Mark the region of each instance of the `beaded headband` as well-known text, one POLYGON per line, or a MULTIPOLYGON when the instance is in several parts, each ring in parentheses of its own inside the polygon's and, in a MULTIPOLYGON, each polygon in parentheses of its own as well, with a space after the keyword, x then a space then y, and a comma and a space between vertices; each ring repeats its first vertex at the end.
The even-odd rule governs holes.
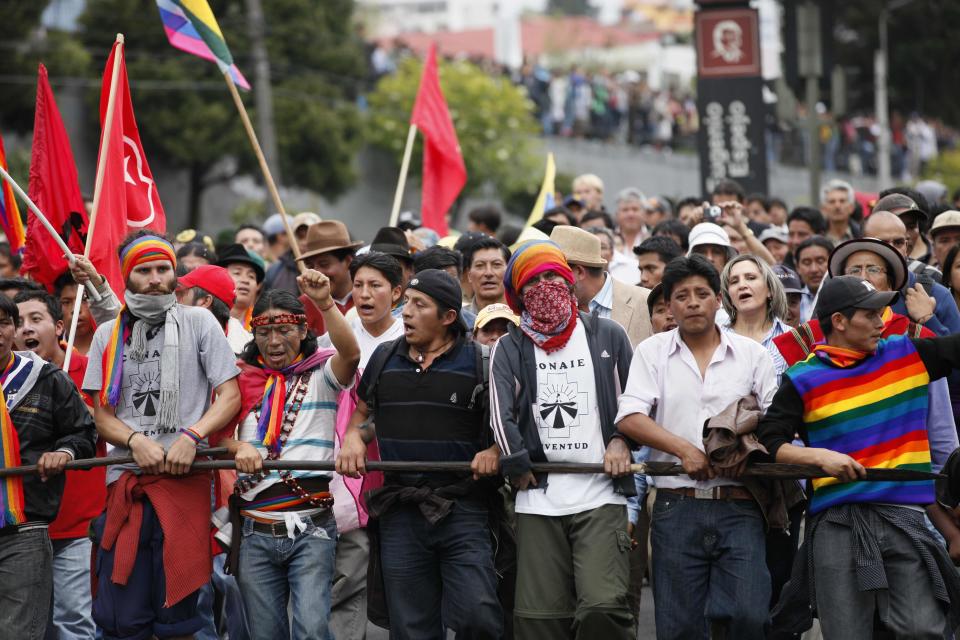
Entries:
POLYGON ((307 319, 306 314, 300 314, 286 313, 271 316, 261 315, 253 318, 250 323, 252 328, 268 325, 278 325, 287 324, 296 325, 305 324, 307 319))

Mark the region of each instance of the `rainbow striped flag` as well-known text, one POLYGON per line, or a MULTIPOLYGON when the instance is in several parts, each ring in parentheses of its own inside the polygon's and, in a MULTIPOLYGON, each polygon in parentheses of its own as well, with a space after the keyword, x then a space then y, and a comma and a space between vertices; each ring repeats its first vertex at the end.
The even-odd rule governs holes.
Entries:
MULTIPOLYGON (((0 180, 1 185, 0 190, 0 224, 13 253, 21 253, 25 243, 25 234, 23 224, 12 187, 5 180, 0 180)), ((0 165, 9 172, 9 167, 7 161, 3 144, 2 136, 0 136, 0 165)))
POLYGON ((170 44, 177 48, 207 60, 215 61, 222 72, 229 72, 235 84, 249 91, 249 84, 234 62, 226 42, 207 0, 156 0, 162 22, 170 44))
MULTIPOLYGON (((19 358, 12 352, 9 361, 0 374, 0 467, 5 468, 20 466, 21 462, 19 438, 6 405, 6 401, 2 388, 2 384, 19 358)), ((10 476, 0 480, 0 527, 25 523, 25 505, 22 476, 10 476)))

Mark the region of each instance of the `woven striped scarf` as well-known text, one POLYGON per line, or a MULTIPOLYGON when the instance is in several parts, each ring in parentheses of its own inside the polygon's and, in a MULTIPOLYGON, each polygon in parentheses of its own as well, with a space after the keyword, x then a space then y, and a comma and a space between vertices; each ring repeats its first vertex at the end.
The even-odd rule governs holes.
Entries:
MULTIPOLYGON (((3 468, 20 466, 21 462, 19 437, 13 423, 6 404, 6 400, 2 385, 6 382, 8 374, 14 369, 18 358, 15 354, 11 352, 9 361, 0 373, 0 456, 3 468)), ((25 523, 25 505, 22 476, 11 476, 0 480, 0 527, 25 523)))

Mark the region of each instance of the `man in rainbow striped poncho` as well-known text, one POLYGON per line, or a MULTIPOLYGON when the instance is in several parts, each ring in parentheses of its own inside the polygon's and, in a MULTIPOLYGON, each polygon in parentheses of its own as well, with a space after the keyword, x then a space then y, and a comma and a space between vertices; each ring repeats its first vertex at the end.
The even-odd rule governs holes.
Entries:
MULTIPOLYGON (((806 539, 794 565, 793 575, 773 613, 775 635, 800 632, 809 627, 811 611, 818 615, 825 639, 872 638, 875 614, 899 638, 940 638, 960 625, 960 579, 945 550, 924 525, 924 509, 937 511, 933 481, 863 482, 866 467, 923 470, 938 469, 946 460, 942 446, 932 447, 927 425, 929 381, 944 377, 960 365, 960 336, 919 339, 897 336, 881 339, 883 328, 882 311, 896 300, 897 291, 881 292, 855 276, 839 276, 823 284, 815 312, 826 338, 809 356, 786 371, 782 383, 758 429, 759 438, 777 462, 819 465, 830 477, 813 480, 806 539), (790 444, 798 432, 807 447, 790 444)), ((955 548, 960 542, 954 529, 947 542, 955 548)))

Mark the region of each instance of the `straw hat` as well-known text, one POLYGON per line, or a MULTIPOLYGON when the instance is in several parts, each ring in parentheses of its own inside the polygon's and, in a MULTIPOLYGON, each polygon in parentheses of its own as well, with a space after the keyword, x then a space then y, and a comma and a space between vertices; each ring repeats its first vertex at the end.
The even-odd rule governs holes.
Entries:
POLYGON ((607 266, 607 261, 601 257, 601 242, 597 236, 580 228, 567 225, 558 225, 552 230, 550 238, 561 248, 569 264, 577 264, 588 267, 601 268, 607 266))

